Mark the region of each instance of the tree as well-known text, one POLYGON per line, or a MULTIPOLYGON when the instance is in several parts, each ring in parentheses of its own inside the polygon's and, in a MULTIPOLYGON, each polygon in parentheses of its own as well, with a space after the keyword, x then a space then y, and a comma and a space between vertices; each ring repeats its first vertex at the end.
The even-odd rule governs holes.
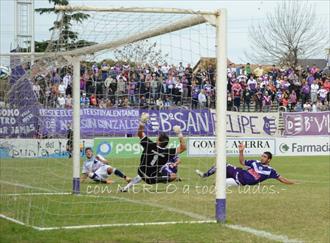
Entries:
POLYGON ((248 53, 249 58, 252 58, 259 63, 271 63, 290 66, 294 68, 298 67, 298 59, 308 58, 324 49, 326 44, 328 34, 328 30, 320 31, 319 27, 322 27, 321 21, 318 19, 312 6, 306 2, 295 0, 279 2, 273 11, 268 12, 266 22, 253 26, 249 30, 249 35, 252 41, 252 47, 253 53, 248 53))
MULTIPOLYGON (((90 15, 83 13, 79 12, 75 13, 63 12, 60 19, 54 22, 54 26, 49 29, 51 31, 57 31, 58 33, 57 39, 49 41, 36 42, 36 51, 41 52, 46 50, 47 46, 51 46, 49 51, 64 50, 68 50, 79 47, 95 44, 95 42, 91 42, 84 40, 78 40, 78 33, 73 31, 72 30, 72 22, 82 23, 82 22, 90 17, 90 15)), ((49 13, 53 13, 57 14, 61 11, 55 10, 55 5, 66 5, 70 4, 68 0, 48 0, 49 2, 54 4, 54 7, 50 8, 41 8, 34 10, 40 14, 49 13)))
POLYGON ((116 49, 114 54, 116 59, 119 61, 123 61, 134 64, 153 64, 153 65, 162 63, 166 62, 166 58, 169 54, 163 54, 161 50, 157 47, 157 43, 155 42, 151 43, 147 40, 143 40, 138 42, 125 45, 124 47, 117 49, 116 49))

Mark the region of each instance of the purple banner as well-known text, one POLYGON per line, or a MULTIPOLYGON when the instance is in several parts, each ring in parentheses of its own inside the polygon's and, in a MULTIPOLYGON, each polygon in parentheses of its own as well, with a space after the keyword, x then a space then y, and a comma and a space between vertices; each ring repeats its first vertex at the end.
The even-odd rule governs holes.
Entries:
MULTIPOLYGON (((137 132, 140 114, 143 112, 148 112, 150 116, 150 119, 147 124, 146 131, 149 135, 155 135, 162 131, 172 134, 173 126, 178 125, 182 128, 183 133, 187 135, 213 135, 214 131, 213 120, 211 114, 208 110, 195 110, 191 111, 187 110, 148 110, 126 109, 103 109, 85 108, 81 110, 81 136, 84 137, 101 136, 122 135, 131 134, 134 136, 137 132)), ((72 110, 62 109, 40 109, 39 112, 40 129, 43 136, 54 137, 63 136, 67 133, 68 127, 72 122, 72 110)))
POLYGON ((283 113, 283 116, 285 128, 284 135, 289 136, 313 135, 326 136, 330 136, 330 112, 305 112, 293 113, 287 112, 289 113, 283 113))
MULTIPOLYGON (((81 115, 80 124, 82 137, 101 136, 119 135, 132 134, 136 134, 139 121, 139 110, 129 109, 107 109, 85 108, 81 110, 81 115)), ((72 123, 72 110, 64 109, 39 109, 40 121, 40 128, 43 135, 52 136, 52 137, 66 134, 68 130, 68 126, 72 123)))
POLYGON ((38 120, 35 114, 35 110, 21 109, 0 109, 0 138, 11 137, 32 137, 36 136, 37 132, 38 120))
POLYGON ((180 126, 183 134, 186 135, 214 135, 214 121, 212 115, 210 111, 206 109, 200 110, 189 110, 176 109, 172 110, 141 110, 140 113, 144 112, 148 112, 150 116, 150 120, 148 121, 146 130, 149 135, 156 135, 161 131, 166 132, 173 135, 173 126, 178 125, 180 126))

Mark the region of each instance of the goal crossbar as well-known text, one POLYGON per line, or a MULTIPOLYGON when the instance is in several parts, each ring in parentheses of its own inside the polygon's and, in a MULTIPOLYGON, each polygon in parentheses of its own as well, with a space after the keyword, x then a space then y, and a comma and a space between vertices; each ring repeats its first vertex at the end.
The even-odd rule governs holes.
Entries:
POLYGON ((78 11, 84 11, 105 12, 118 12, 139 13, 161 13, 166 14, 164 13, 173 14, 190 14, 211 15, 216 15, 218 11, 195 11, 190 9, 168 8, 152 8, 130 7, 131 8, 123 7, 99 7, 91 6, 69 5, 56 5, 54 10, 63 11, 71 11, 69 12, 78 11))
MULTIPOLYGON (((206 18, 201 15, 194 15, 196 16, 189 17, 179 21, 160 27, 154 29, 131 35, 118 40, 97 44, 91 46, 79 48, 74 50, 59 52, 39 53, 34 53, 34 55, 39 56, 53 58, 60 56, 76 56, 87 55, 95 53, 99 51, 106 50, 114 49, 127 44, 132 43, 154 37, 164 34, 173 32, 204 23, 208 22, 206 18)), ((0 54, 0 56, 22 56, 26 55, 27 56, 32 54, 30 53, 9 53, 5 54, 0 54)))

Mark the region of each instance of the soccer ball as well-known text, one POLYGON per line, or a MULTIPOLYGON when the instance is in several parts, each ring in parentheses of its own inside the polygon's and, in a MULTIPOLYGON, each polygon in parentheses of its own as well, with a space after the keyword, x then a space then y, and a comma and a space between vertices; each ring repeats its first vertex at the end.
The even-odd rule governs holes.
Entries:
POLYGON ((11 75, 11 71, 10 68, 4 66, 0 66, 0 79, 6 79, 11 75))

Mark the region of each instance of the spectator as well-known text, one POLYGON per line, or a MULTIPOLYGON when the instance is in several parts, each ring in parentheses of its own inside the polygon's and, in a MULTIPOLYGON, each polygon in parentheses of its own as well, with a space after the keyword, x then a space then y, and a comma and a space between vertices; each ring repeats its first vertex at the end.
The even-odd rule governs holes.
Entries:
POLYGON ((67 95, 65 101, 65 108, 70 109, 72 108, 72 100, 71 95, 67 95))
POLYGON ((306 112, 310 112, 312 109, 312 107, 309 100, 303 105, 303 110, 306 112))
POLYGON ((289 97, 289 110, 292 111, 293 111, 297 103, 297 96, 295 90, 292 90, 292 91, 289 97))
POLYGON ((164 105, 163 100, 160 98, 158 98, 156 102, 156 108, 159 110, 163 109, 164 105))
POLYGON ((247 88, 250 92, 251 96, 253 96, 257 91, 257 81, 255 80, 253 75, 250 75, 250 76, 247 82, 247 88))
POLYGON ((263 96, 262 100, 262 104, 263 112, 270 112, 272 103, 271 96, 270 97, 268 93, 267 90, 263 96))
POLYGON ((65 95, 61 94, 60 95, 57 99, 57 107, 60 108, 64 108, 65 106, 66 101, 64 96, 65 95))
POLYGON ((252 72, 251 73, 251 68, 250 63, 246 63, 245 67, 244 68, 244 76, 245 74, 248 78, 250 76, 252 72))
POLYGON ((107 79, 109 70, 110 68, 108 64, 104 61, 101 66, 101 72, 102 80, 105 81, 107 79))
POLYGON ((240 103, 242 88, 238 81, 236 79, 232 87, 232 94, 233 102, 233 106, 236 107, 237 111, 241 110, 240 109, 240 103))
POLYGON ((317 98, 319 87, 317 78, 316 80, 314 80, 310 87, 311 87, 310 96, 311 94, 311 103, 313 104, 317 102, 317 98))
POLYGON ((261 91, 258 91, 254 96, 255 107, 255 111, 257 111, 261 112, 262 110, 262 104, 263 96, 261 91))
POLYGON ((58 87, 58 90, 59 94, 64 96, 66 93, 66 89, 65 85, 63 81, 62 80, 58 87))
POLYGON ((247 111, 250 112, 251 95, 250 91, 248 90, 250 89, 244 89, 243 92, 243 112, 245 112, 245 108, 247 105, 247 111))
POLYGON ((32 90, 33 88, 33 91, 39 101, 40 96, 40 92, 41 90, 40 85, 36 82, 34 82, 33 85, 32 90))
POLYGON ((261 77, 264 73, 264 71, 261 65, 257 65, 259 66, 255 69, 254 70, 254 74, 257 78, 261 77))
POLYGON ((90 100, 86 95, 86 93, 83 93, 82 98, 81 96, 80 101, 81 107, 89 107, 90 101, 90 100))
POLYGON ((97 106, 97 100, 95 95, 93 93, 90 97, 90 106, 95 106, 93 107, 97 106))
POLYGON ((156 100, 158 99, 159 87, 159 82, 157 78, 155 72, 152 76, 151 83, 152 97, 155 101, 156 100))
POLYGON ((182 104, 181 99, 182 99, 183 89, 183 85, 181 81, 180 81, 176 82, 176 83, 174 87, 174 101, 175 105, 179 105, 177 104, 180 103, 182 104))
POLYGON ((319 98, 321 103, 324 105, 325 101, 326 101, 328 92, 325 88, 324 85, 320 87, 322 88, 318 90, 319 98))
POLYGON ((67 74, 63 77, 63 81, 65 88, 66 90, 69 85, 71 86, 72 84, 72 77, 70 73, 65 73, 67 74))
POLYGON ((198 95, 198 101, 199 107, 200 109, 204 109, 206 106, 207 101, 205 93, 205 90, 202 89, 200 93, 198 95))
POLYGON ((302 104, 305 104, 309 98, 310 94, 310 86, 309 86, 307 81, 305 80, 303 80, 302 83, 302 87, 300 92, 301 94, 302 104))

